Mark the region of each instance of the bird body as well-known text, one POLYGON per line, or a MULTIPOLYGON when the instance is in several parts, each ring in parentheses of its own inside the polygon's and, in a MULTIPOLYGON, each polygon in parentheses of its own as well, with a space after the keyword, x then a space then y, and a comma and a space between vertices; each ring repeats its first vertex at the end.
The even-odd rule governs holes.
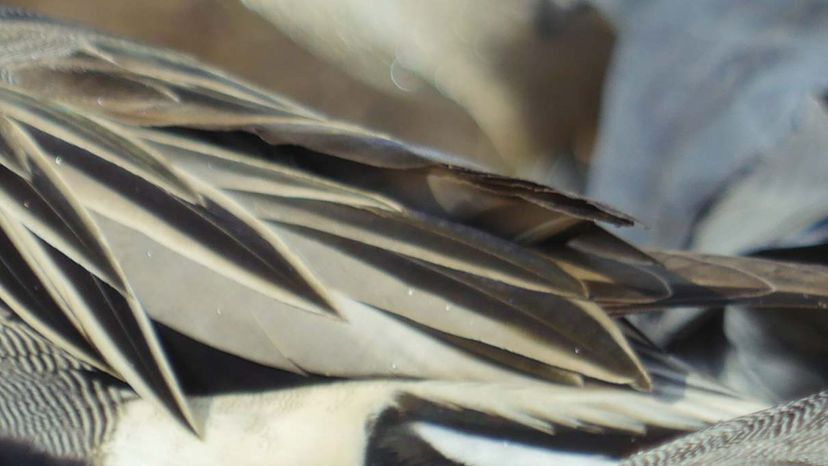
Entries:
POLYGON ((424 464, 427 453, 448 462, 452 457, 424 444, 411 423, 478 424, 552 434, 555 429, 637 435, 661 431, 686 431, 766 407, 687 371, 643 341, 636 342, 612 317, 651 307, 737 302, 824 308, 828 273, 824 268, 753 259, 638 250, 610 233, 598 223, 632 224, 628 217, 600 204, 527 181, 486 173, 455 158, 323 117, 182 56, 5 9, 0 46, 0 286, 5 334, 0 346, 16 356, 0 360, 3 382, 0 436, 30 461, 43 457, 104 466, 202 464, 354 464, 390 462, 424 464))

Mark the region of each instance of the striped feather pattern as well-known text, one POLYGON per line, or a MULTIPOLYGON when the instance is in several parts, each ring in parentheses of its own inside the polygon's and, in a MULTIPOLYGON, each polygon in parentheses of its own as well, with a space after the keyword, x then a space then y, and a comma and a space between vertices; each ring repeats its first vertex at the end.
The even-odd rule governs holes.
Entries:
POLYGON ((111 432, 119 405, 134 396, 124 387, 119 387, 101 375, 93 376, 95 369, 60 350, 12 314, 4 305, 0 310, 0 437, 27 443, 35 449, 58 457, 80 459, 89 457, 111 432))
POLYGON ((621 463, 622 466, 655 466, 664 465, 687 466, 717 465, 732 466, 747 464, 759 466, 786 465, 828 465, 828 392, 824 391, 806 398, 716 425, 655 449, 634 456, 621 463))

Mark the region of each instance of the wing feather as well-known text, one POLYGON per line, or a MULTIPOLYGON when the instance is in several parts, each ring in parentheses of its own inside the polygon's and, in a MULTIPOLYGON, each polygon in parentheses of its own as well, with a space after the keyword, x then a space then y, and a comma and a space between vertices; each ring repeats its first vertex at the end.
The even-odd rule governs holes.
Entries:
POLYGON ((3 45, 0 63, 0 197, 0 240, 15 247, 0 253, 0 298, 38 330, 68 349, 119 374, 141 393, 192 423, 182 393, 151 326, 150 317, 208 345, 287 371, 343 377, 406 377, 426 380, 404 387, 408 394, 445 406, 462 406, 540 428, 553 424, 636 430, 649 423, 691 429, 701 417, 712 420, 715 411, 692 411, 705 403, 725 412, 729 406, 695 394, 660 412, 664 400, 626 390, 553 388, 549 381, 590 385, 590 378, 649 389, 652 377, 610 314, 674 305, 743 302, 824 307, 828 286, 825 270, 758 260, 642 251, 616 238, 600 224, 632 225, 632 219, 601 204, 547 187, 484 172, 459 158, 396 141, 386 136, 328 119, 181 56, 37 18, 2 14, 3 45), (570 393, 584 402, 564 402, 570 393))

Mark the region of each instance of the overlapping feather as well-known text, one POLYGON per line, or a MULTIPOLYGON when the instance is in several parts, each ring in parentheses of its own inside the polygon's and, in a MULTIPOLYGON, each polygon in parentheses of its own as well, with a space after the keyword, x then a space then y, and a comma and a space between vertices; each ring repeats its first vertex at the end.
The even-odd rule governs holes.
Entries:
MULTIPOLYGON (((171 366, 152 328, 150 318, 216 348, 283 370, 341 377, 415 378, 428 382, 400 385, 406 393, 438 404, 462 406, 536 427, 546 423, 634 430, 645 424, 689 429, 690 420, 716 421, 728 412, 721 397, 702 400, 691 409, 679 403, 659 417, 648 403, 662 403, 621 388, 594 389, 596 400, 610 393, 630 401, 607 410, 589 407, 589 396, 571 406, 547 380, 580 385, 585 378, 649 389, 652 379, 608 312, 678 304, 765 300, 819 308, 828 293, 828 273, 823 269, 781 265, 771 262, 640 251, 614 237, 595 222, 630 224, 630 218, 588 200, 523 181, 483 173, 453 157, 402 144, 384 136, 322 118, 291 103, 245 85, 183 57, 17 13, 4 12, 0 40, 1 194, 2 260, 0 298, 37 331, 80 358, 121 377, 139 392, 195 426, 171 366), (700 406, 715 407, 715 414, 701 415, 700 406)), ((742 414, 750 404, 734 407, 742 414)))

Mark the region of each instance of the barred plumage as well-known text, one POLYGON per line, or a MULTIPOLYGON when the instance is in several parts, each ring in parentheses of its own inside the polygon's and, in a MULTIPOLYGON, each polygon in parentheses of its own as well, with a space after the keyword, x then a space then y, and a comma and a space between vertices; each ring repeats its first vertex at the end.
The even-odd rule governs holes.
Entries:
POLYGON ((815 395, 754 414, 728 421, 686 436, 660 447, 634 456, 622 462, 620 466, 697 466, 710 465, 735 466, 749 464, 757 466, 789 465, 824 465, 828 463, 828 390, 815 395))
POLYGON ((134 397, 126 387, 103 374, 95 374, 96 370, 61 350, 35 332, 4 306, 0 305, 0 390, 0 437, 28 444, 34 449, 62 458, 85 459, 91 457, 111 432, 119 405, 134 397))

